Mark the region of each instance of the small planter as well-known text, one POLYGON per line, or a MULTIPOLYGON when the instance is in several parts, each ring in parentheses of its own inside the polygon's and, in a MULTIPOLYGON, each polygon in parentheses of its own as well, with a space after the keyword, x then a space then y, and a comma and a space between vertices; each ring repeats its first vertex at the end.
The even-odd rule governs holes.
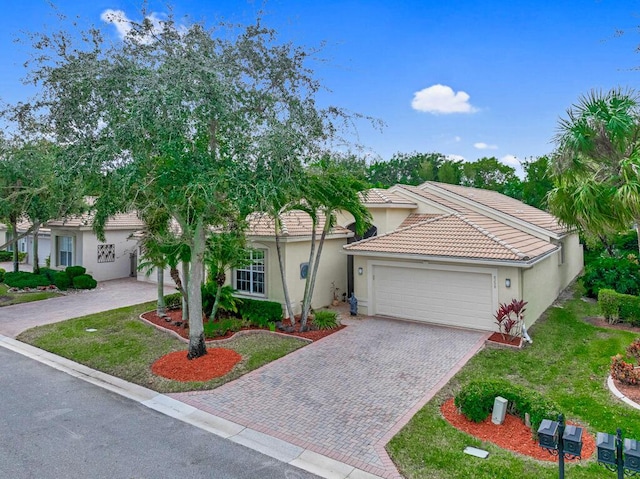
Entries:
POLYGON ((495 331, 487 340, 488 343, 495 345, 513 348, 520 349, 523 345, 523 338, 518 336, 504 335, 495 331))

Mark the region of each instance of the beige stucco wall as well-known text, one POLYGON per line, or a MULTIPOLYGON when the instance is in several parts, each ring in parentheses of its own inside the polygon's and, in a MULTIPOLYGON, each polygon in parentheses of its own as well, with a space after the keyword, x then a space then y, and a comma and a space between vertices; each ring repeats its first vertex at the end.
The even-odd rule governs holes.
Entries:
MULTIPOLYGON (((312 302, 312 307, 317 309, 329 305, 333 298, 331 290, 331 282, 334 282, 339 291, 339 298, 346 288, 346 270, 347 258, 342 249, 347 240, 343 238, 325 240, 320 262, 320 267, 317 275, 312 302)), ((291 306, 292 305, 295 314, 299 314, 304 294, 305 280, 300 277, 300 264, 308 262, 310 244, 308 240, 285 240, 281 242, 291 306)), ((266 290, 264 295, 250 295, 238 292, 238 296, 244 296, 258 299, 262 298, 279 302, 284 305, 285 301, 275 241, 250 241, 249 245, 253 248, 266 250, 266 290)), ((235 281, 234 275, 231 271, 227 277, 227 283, 233 285, 235 281)))
POLYGON ((563 239, 564 263, 560 264, 560 251, 553 254, 530 269, 524 270, 522 276, 523 299, 528 302, 526 314, 526 325, 532 325, 540 316, 555 300, 562 290, 566 288, 581 271, 583 267, 583 250, 576 233, 563 239))
MULTIPOLYGON (((372 218, 372 223, 377 229, 377 234, 380 235, 394 230, 412 213, 417 211, 415 209, 405 208, 379 208, 369 208, 372 218)), ((337 224, 341 226, 346 227, 354 222, 353 216, 348 213, 341 212, 337 216, 337 224)))

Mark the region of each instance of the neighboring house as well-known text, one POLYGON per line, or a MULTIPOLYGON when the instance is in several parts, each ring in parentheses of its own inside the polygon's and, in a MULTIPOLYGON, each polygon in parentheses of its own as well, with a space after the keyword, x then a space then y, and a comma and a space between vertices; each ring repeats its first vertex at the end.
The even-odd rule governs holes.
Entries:
MULTIPOLYGON (((39 228, 38 239, 38 246, 39 266, 46 266, 46 261, 50 254, 50 230, 45 227, 39 228)), ((34 235, 30 234, 18 240, 18 251, 27 254, 23 262, 27 264, 32 264, 34 241, 34 235)), ((8 230, 8 226, 4 224, 0 224, 0 245, 8 241, 13 237, 13 233, 8 230)), ((17 230, 18 234, 24 233, 31 227, 31 223, 27 221, 20 221, 17 225, 17 230)), ((13 251, 13 245, 7 245, 5 249, 8 251, 13 251)))
POLYGON ((141 229, 144 225, 134 212, 116 215, 109 219, 105 226, 105 242, 99 241, 91 226, 93 219, 91 215, 87 214, 66 219, 50 221, 46 226, 51 230, 51 268, 62 269, 74 265, 84 266, 89 274, 99 281, 135 276, 137 272, 137 243, 135 239, 131 239, 132 234, 141 229))
MULTIPOLYGON (((527 301, 526 324, 531 325, 583 268, 583 255, 577 232, 563 228, 554 216, 493 191, 432 182, 417 186, 397 185, 386 190, 372 189, 362 196, 372 215, 374 227, 367 233, 369 237, 345 246, 345 251, 353 263, 346 273, 359 304, 359 310, 365 314, 389 316, 482 330, 498 330, 493 316, 499 304, 520 298, 527 301)), ((352 218, 343 214, 338 223, 349 227, 352 218)))

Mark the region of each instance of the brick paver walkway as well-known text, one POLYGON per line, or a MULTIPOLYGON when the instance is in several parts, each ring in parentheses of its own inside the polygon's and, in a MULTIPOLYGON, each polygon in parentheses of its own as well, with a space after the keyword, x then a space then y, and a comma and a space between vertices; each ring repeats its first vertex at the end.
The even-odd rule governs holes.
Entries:
POLYGON ((483 333, 379 318, 344 321, 349 327, 212 391, 172 394, 174 398, 213 414, 346 463, 382 477, 400 477, 383 447, 410 418, 482 345, 487 334, 483 333))

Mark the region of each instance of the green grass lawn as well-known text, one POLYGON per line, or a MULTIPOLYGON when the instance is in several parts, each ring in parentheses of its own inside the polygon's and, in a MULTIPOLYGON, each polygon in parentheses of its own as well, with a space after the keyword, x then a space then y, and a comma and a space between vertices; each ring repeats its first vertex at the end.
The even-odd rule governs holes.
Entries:
POLYGON ((227 375, 207 382, 181 382, 169 380, 155 375, 149 370, 153 362, 167 353, 179 350, 187 351, 187 344, 140 321, 138 317, 142 312, 154 309, 154 302, 82 317, 31 329, 20 334, 17 339, 87 366, 161 392, 177 392, 215 388, 248 372, 304 346, 306 342, 297 338, 288 338, 267 333, 242 336, 218 346, 235 350, 243 356, 243 360, 227 375), (96 329, 96 332, 87 332, 86 329, 96 329))
MULTIPOLYGON (((605 384, 611 356, 623 352, 636 336, 630 332, 597 328, 581 320, 584 316, 598 316, 597 305, 573 298, 560 308, 552 308, 530 329, 534 344, 521 350, 485 349, 475 356, 434 399, 429 402, 387 445, 389 453, 404 476, 408 478, 475 478, 514 478, 549 479, 558 477, 557 463, 545 463, 517 455, 476 439, 450 426, 440 415, 439 406, 459 389, 461 385, 478 378, 505 378, 521 385, 535 389, 557 402, 568 419, 576 421, 586 426, 589 433, 594 434, 599 431, 613 433, 620 427, 625 437, 640 439, 640 411, 631 408, 613 398, 605 384), (465 446, 479 447, 490 451, 489 459, 483 460, 463 454, 465 446)), ((614 479, 615 475, 597 464, 593 458, 576 465, 567 465, 566 476, 572 478, 614 479)))
POLYGON ((4 306, 48 299, 54 297, 59 296, 59 293, 47 291, 28 293, 9 293, 8 291, 9 287, 4 284, 0 284, 0 307, 4 306))

